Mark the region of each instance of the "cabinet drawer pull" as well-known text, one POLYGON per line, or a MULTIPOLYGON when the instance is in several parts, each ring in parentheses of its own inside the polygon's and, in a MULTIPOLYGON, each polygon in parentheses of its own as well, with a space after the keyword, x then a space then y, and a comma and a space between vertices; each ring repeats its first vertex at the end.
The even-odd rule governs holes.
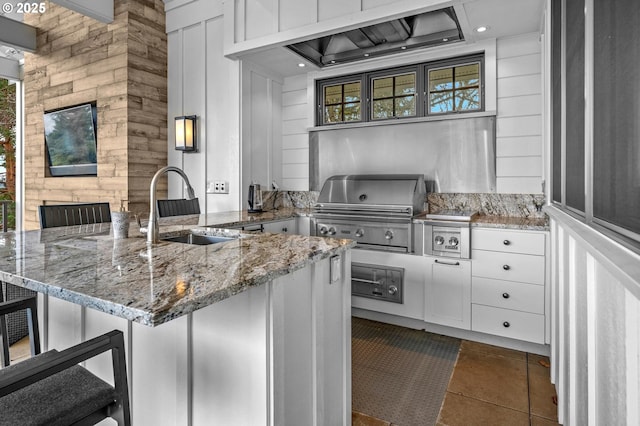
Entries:
POLYGON ((510 327, 510 323, 508 321, 504 321, 506 322, 503 322, 503 326, 506 328, 510 327))
POLYGON ((436 259, 435 258, 435 263, 443 264, 445 265, 458 266, 461 264, 458 262, 447 262, 436 259))
POLYGON ((510 266, 505 264, 504 266, 503 264, 503 269, 506 271, 510 270, 510 266))
POLYGON ((507 246, 511 244, 512 243, 508 240, 506 238, 503 242, 503 244, 507 246))
POLYGON ((508 299, 510 297, 509 293, 506 293, 506 292, 502 294, 502 296, 504 299, 508 299))

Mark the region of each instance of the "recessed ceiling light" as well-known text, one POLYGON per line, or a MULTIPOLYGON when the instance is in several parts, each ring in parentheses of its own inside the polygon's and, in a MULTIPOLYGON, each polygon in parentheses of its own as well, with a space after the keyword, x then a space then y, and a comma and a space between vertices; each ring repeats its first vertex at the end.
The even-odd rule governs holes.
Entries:
POLYGON ((302 67, 300 68, 307 66, 303 63, 298 63, 298 67, 302 67))
POLYGON ((334 64, 337 62, 335 60, 331 60, 330 63, 334 64))
POLYGON ((368 57, 371 55, 369 53, 365 53, 364 56, 364 57, 368 57))
POLYGON ((475 27, 475 31, 479 33, 481 33, 486 31, 490 28, 487 26, 480 26, 476 28, 475 27))
POLYGON ((447 38, 443 38, 442 41, 445 42, 449 41, 449 39, 447 38))
POLYGON ((408 48, 405 46, 401 46, 401 50, 405 50, 408 48))

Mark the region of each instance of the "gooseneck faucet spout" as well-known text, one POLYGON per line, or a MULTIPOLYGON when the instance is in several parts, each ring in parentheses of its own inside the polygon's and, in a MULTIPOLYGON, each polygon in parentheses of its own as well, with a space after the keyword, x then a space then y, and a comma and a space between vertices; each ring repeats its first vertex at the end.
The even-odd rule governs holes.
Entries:
POLYGON ((193 188, 190 184, 189 180, 183 170, 173 166, 167 166, 158 170, 152 178, 150 186, 150 212, 147 233, 147 244, 156 244, 158 241, 159 230, 158 221, 158 215, 156 203, 156 190, 157 182, 162 175, 171 171, 178 173, 184 181, 187 187, 187 196, 190 200, 196 198, 193 188))

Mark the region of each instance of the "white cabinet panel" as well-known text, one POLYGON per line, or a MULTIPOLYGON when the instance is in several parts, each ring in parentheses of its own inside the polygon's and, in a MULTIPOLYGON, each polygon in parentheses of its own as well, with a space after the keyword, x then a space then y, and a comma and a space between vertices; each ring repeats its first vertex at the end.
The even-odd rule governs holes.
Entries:
POLYGON ((486 229, 474 228, 472 231, 472 249, 480 250, 501 251, 500 252, 544 255, 545 249, 545 233, 514 231, 499 229, 486 229))
POLYGON ((539 256, 477 250, 472 250, 473 268, 473 276, 529 283, 533 284, 544 285, 545 271, 545 260, 544 256, 539 256))
POLYGON ((498 60, 506 58, 530 54, 539 53, 541 50, 541 44, 538 33, 530 33, 521 36, 504 38, 497 39, 497 54, 498 60))
MULTIPOLYGON (((245 16, 244 25, 243 24, 246 40, 247 40, 271 34, 278 31, 277 25, 278 21, 278 0, 251 0, 244 3, 245 16)), ((242 15, 237 18, 242 19, 242 15)))
POLYGON ((278 233, 289 234, 297 234, 296 219, 290 219, 285 221, 269 222, 264 224, 264 232, 278 233))
POLYGON ((283 164, 308 164, 309 156, 309 149, 286 149, 282 151, 282 160, 283 164))
POLYGON ((542 344, 544 343, 544 315, 535 314, 474 304, 472 306, 472 330, 485 333, 507 337, 542 344))
POLYGON ((510 281, 497 280, 478 277, 472 277, 472 302, 478 304, 534 313, 540 314, 544 314, 544 286, 510 281))
POLYGON ((523 194, 542 193, 542 177, 496 177, 496 190, 498 193, 515 194, 523 194))
POLYGON ((471 324, 471 264, 468 260, 436 258, 428 256, 424 258, 426 262, 425 299, 425 321, 448 326, 470 330, 471 324))
POLYGON ((361 0, 317 0, 318 7, 318 20, 323 21, 361 11, 361 0))

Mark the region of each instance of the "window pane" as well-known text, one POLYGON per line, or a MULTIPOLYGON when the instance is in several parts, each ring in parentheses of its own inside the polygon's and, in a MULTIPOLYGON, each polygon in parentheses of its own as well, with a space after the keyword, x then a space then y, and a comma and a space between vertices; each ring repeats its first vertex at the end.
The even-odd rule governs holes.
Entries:
POLYGON ((373 119, 378 119, 393 118, 393 99, 385 99, 383 100, 379 100, 373 101, 372 116, 373 119))
POLYGON ((430 106, 429 113, 440 113, 453 111, 453 96, 452 92, 445 92, 432 94, 431 93, 429 102, 430 106))
POLYGON ((444 69, 429 70, 429 91, 431 92, 441 90, 449 90, 453 89, 453 72, 452 68, 448 68, 444 69))
POLYGON ((415 101, 415 96, 405 96, 407 97, 395 98, 395 112, 396 116, 401 117, 416 116, 415 101))
POLYGON ((360 81, 356 83, 350 83, 344 85, 344 103, 351 102, 355 102, 360 101, 361 97, 361 87, 360 81))
POLYGON ((324 97, 325 101, 324 100, 325 105, 333 105, 341 103, 342 99, 342 85, 336 85, 334 86, 325 86, 325 93, 324 97))
POLYGON ((571 161, 566 161, 565 167, 566 171, 566 205, 582 212, 585 212, 585 178, 584 119, 585 113, 584 90, 584 74, 585 70, 584 53, 584 0, 566 0, 566 7, 566 94, 567 104, 566 113, 566 156, 571 161))
POLYGON ((395 77, 396 83, 395 91, 394 96, 402 96, 411 94, 415 94, 416 90, 416 77, 414 73, 410 73, 412 74, 408 74, 395 77))
POLYGON ((479 86, 479 76, 480 72, 479 68, 479 63, 461 66, 455 68, 455 88, 462 88, 472 86, 479 86))
POLYGON ((393 76, 388 78, 379 78, 373 80, 373 99, 389 98, 393 96, 393 76))
POLYGON ((359 121, 360 119, 360 105, 362 105, 358 102, 359 103, 348 103, 344 105, 344 121, 359 121))
POLYGON ((593 210, 594 216, 640 235, 640 128, 638 117, 640 106, 640 81, 637 77, 638 65, 640 58, 640 30, 637 19, 640 14, 640 4, 635 0, 623 0, 614 2, 603 0, 594 0, 594 87, 594 125, 593 210))
POLYGON ((342 121, 342 105, 336 105, 334 106, 325 106, 324 123, 334 123, 342 121))
POLYGON ((472 110, 476 110, 480 108, 480 103, 479 90, 476 88, 472 89, 456 90, 455 93, 455 110, 458 111, 472 110))

